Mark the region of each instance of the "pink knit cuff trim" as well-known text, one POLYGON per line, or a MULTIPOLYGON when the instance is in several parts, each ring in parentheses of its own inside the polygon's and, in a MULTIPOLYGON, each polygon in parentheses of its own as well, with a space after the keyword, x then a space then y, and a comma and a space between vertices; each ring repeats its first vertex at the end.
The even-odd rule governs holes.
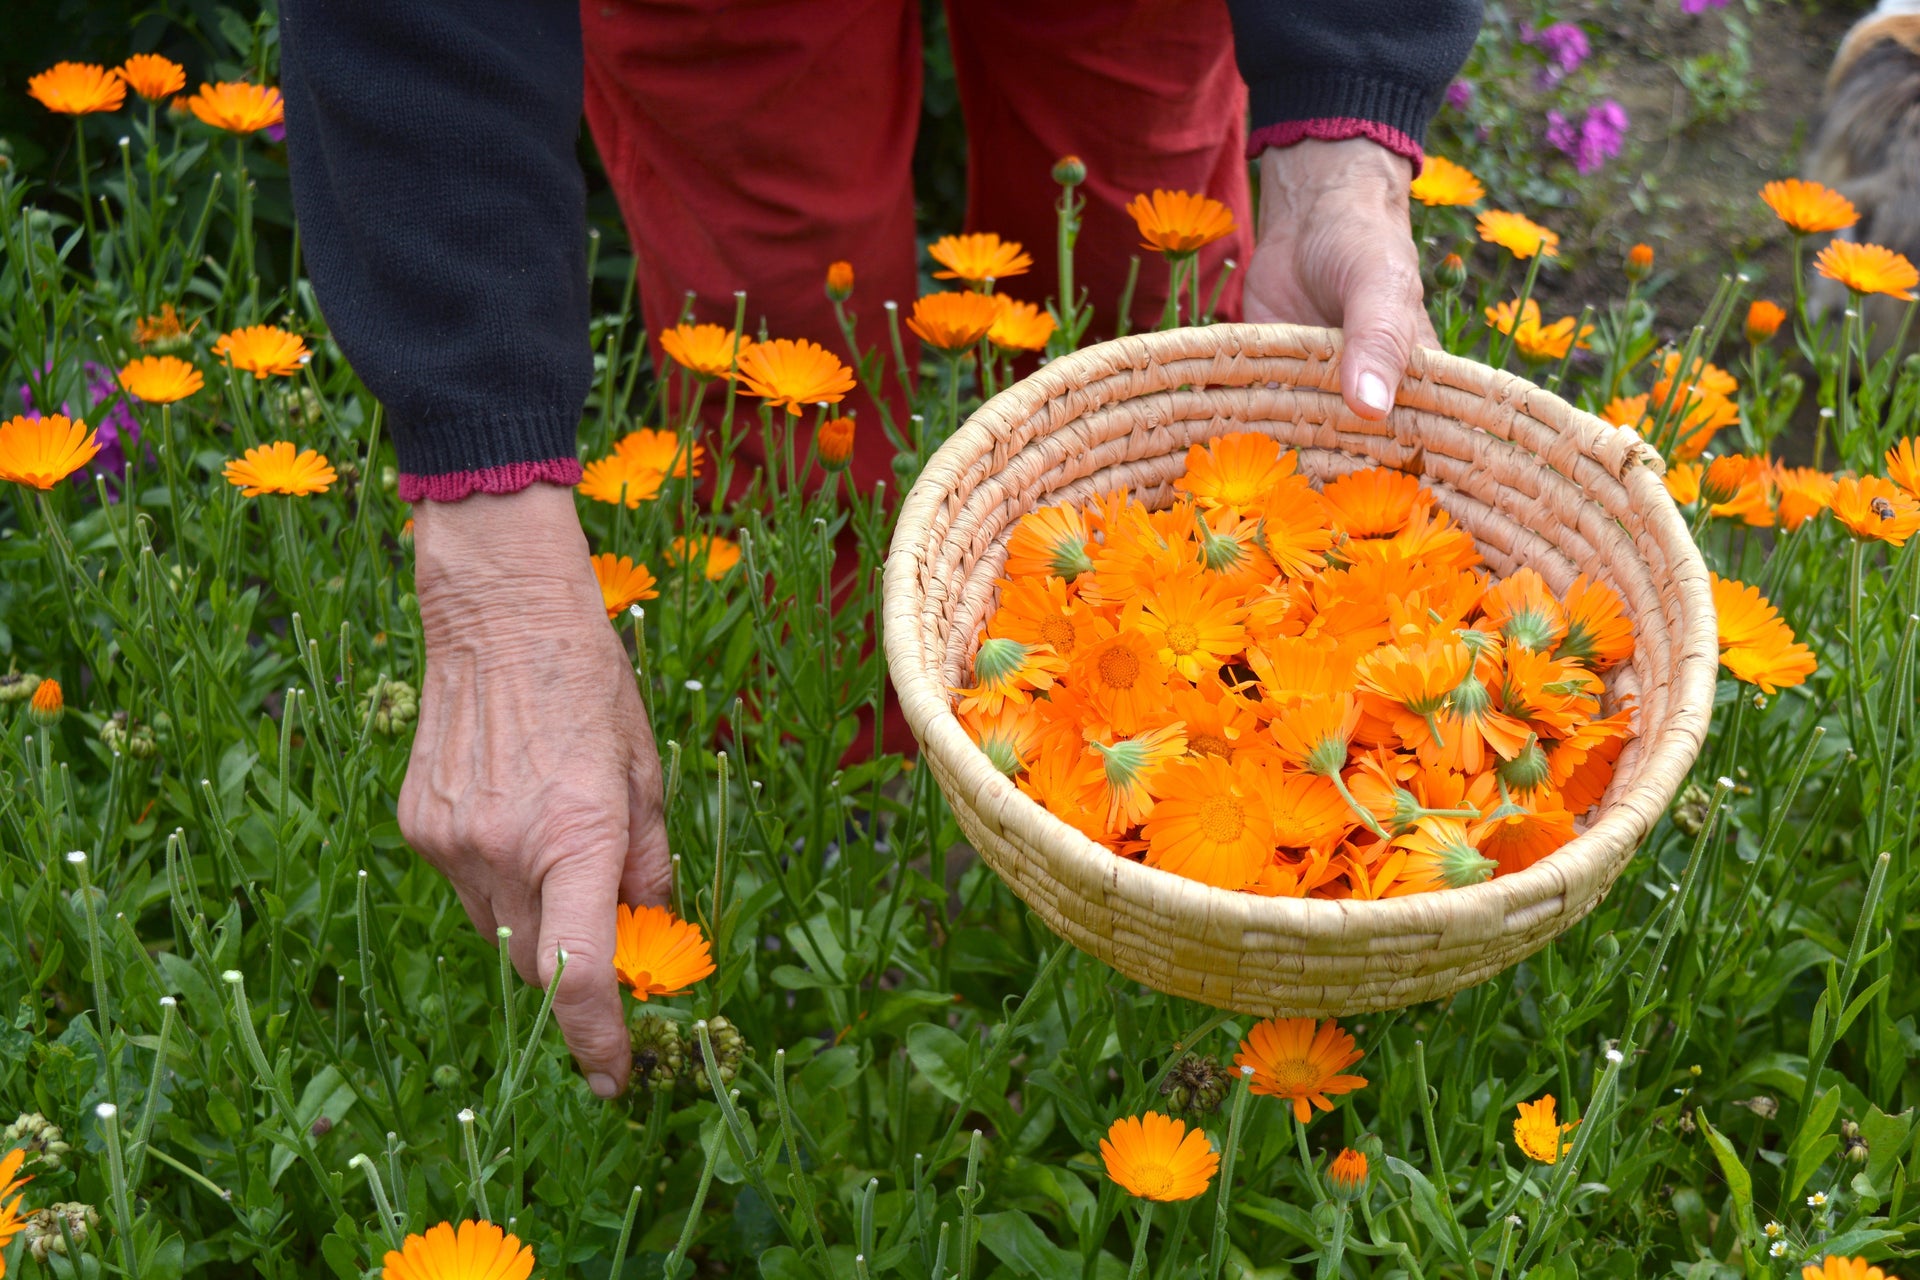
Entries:
POLYGON ((1262 127, 1248 136, 1247 156, 1254 159, 1264 150, 1274 147, 1286 147, 1307 139, 1335 141, 1364 137, 1411 161, 1417 177, 1424 164, 1424 151, 1419 142, 1401 130, 1370 120, 1352 117, 1330 117, 1280 122, 1262 127))
POLYGON ((517 492, 537 483, 548 483, 570 487, 580 483, 584 469, 576 458, 567 458, 509 464, 503 466, 433 475, 402 474, 398 481, 398 497, 409 503, 424 501, 455 502, 477 493, 506 494, 517 492))

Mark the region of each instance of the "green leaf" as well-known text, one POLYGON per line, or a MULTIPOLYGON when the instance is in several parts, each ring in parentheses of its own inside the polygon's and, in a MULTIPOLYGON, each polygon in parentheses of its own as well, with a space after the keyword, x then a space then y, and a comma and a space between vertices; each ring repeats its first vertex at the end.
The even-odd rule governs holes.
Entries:
POLYGON ((1870 1106, 1868 1113, 1860 1123, 1861 1137, 1867 1142, 1869 1150, 1864 1176, 1877 1188, 1882 1188, 1887 1174, 1904 1155, 1913 1138, 1915 1130, 1913 1107, 1890 1117, 1877 1106, 1870 1106))
POLYGON ((1703 1116, 1698 1116, 1698 1122, 1717 1160, 1730 1192, 1736 1223, 1743 1239, 1751 1239, 1755 1230, 1751 1176, 1728 1139, 1703 1116))
POLYGON ((1790 1170, 1785 1189, 1787 1200, 1796 1199, 1817 1167, 1838 1144, 1838 1137, 1831 1132, 1840 1103, 1840 1086, 1835 1085, 1819 1096, 1807 1115, 1803 1117, 1789 1149, 1790 1170))
POLYGON ((921 1023, 910 1028, 906 1037, 907 1050, 919 1073, 945 1097, 957 1103, 964 1099, 970 1070, 968 1045, 960 1036, 943 1026, 932 1023, 921 1023))
MULTIPOLYGON (((1384 1158, 1389 1171, 1406 1184, 1415 1218, 1452 1254, 1457 1252, 1454 1233, 1446 1218, 1438 1190, 1422 1171, 1398 1157, 1387 1154, 1384 1158)), ((1471 1259, 1457 1258, 1464 1265, 1468 1265, 1471 1259)))
POLYGON ((361 1280, 362 1272, 358 1264, 358 1250, 353 1241, 337 1233, 330 1233, 321 1240, 321 1250, 323 1257, 340 1280, 361 1280))
POLYGON ((981 1243, 1016 1276, 1041 1280, 1079 1280, 1081 1260, 1053 1244, 1025 1212, 1011 1210, 983 1215, 978 1219, 981 1243))

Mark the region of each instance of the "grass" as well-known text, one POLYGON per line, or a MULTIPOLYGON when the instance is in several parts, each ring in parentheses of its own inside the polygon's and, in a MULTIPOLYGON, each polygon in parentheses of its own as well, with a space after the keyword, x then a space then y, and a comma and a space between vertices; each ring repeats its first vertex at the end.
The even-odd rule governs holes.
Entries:
MULTIPOLYGON (((875 576, 901 492, 816 484, 810 429, 741 399, 706 447, 719 470, 749 432, 779 461, 727 504, 673 481, 635 512, 583 502, 590 544, 652 564, 663 596, 623 626, 665 754, 678 909, 713 938, 719 972, 687 997, 651 1004, 684 1049, 672 1084, 604 1105, 575 1076, 543 1003, 470 927, 444 882, 405 848, 392 814, 410 740, 394 682, 418 686, 423 647, 381 413, 326 338, 322 321, 291 260, 265 264, 242 192, 257 144, 137 111, 93 129, 98 224, 89 237, 57 194, 75 174, 0 172, 0 339, 7 391, 139 423, 130 474, 38 491, 9 483, 0 504, 0 645, 10 666, 61 682, 65 714, 43 725, 16 699, 0 712, 0 1119, 35 1111, 62 1128, 73 1150, 25 1187, 26 1208, 85 1201, 100 1221, 46 1265, 54 1275, 362 1277, 403 1234, 472 1215, 508 1225, 553 1275, 1120 1277, 1138 1255, 1152 1276, 1783 1276, 1828 1253, 1913 1258, 1920 943, 1914 649, 1920 633, 1920 547, 1858 542, 1829 515, 1789 532, 1693 514, 1713 568, 1761 588, 1820 659, 1812 679, 1769 697, 1728 677, 1691 787, 1595 913, 1525 963, 1446 1002, 1352 1020, 1369 1085, 1303 1127, 1280 1102, 1233 1091, 1217 1111, 1193 1114, 1231 1158, 1203 1198, 1146 1215, 1102 1175, 1097 1144, 1115 1118, 1169 1105, 1160 1086, 1183 1052, 1227 1058, 1252 1021, 1151 993, 1061 944, 980 864, 954 856, 959 836, 929 775, 888 754, 838 767, 880 697, 875 576), (170 411, 86 392, 88 360, 112 369, 136 351, 130 324, 167 301, 202 323, 181 345, 209 385, 170 411), (325 495, 244 499, 219 473, 244 446, 278 438, 321 450, 341 473, 325 495), (290 317, 316 356, 292 379, 236 377, 207 353, 219 331, 290 317), (1517 1104, 1551 1093, 1575 1128, 1557 1164, 1530 1162, 1512 1141, 1517 1104), (686 531, 737 540, 743 563, 718 582, 667 568, 666 545, 686 531), (1371 1179, 1351 1203, 1329 1192, 1327 1158, 1345 1146, 1370 1155, 1371 1179), (832 577, 834 540, 856 546, 859 572, 832 577)), ((1741 338, 1742 283, 1731 277, 1688 345, 1739 372, 1742 419, 1713 449, 1767 449, 1793 376, 1833 415, 1827 457, 1862 474, 1914 427, 1920 372, 1865 356, 1859 326, 1799 317, 1768 346, 1741 338)), ((1526 370, 1591 409, 1656 380, 1653 307, 1628 283, 1595 316, 1594 350, 1526 370)), ((587 457, 686 400, 651 374, 637 317, 623 310, 595 321, 603 371, 581 433, 587 457)), ((1431 290, 1448 346, 1485 357, 1496 343, 1481 310, 1534 274, 1474 239, 1459 211, 1428 210, 1421 235, 1470 259, 1469 286, 1431 290)), ((917 384, 918 425, 894 424, 908 478, 976 400, 968 364, 930 358, 917 384)), ((900 372, 885 350, 856 361, 875 380, 900 372)), ((7 1267, 36 1274, 22 1238, 7 1267)))

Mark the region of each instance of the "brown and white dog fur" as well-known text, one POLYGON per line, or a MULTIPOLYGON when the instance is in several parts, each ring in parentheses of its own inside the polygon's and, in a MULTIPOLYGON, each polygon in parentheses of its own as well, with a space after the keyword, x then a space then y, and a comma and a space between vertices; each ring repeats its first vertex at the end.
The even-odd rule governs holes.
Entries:
MULTIPOLYGON (((1888 247, 1920 263, 1920 0, 1882 0, 1876 9, 1855 24, 1843 40, 1829 75, 1822 114, 1806 157, 1806 176, 1836 189, 1851 199, 1861 214, 1859 223, 1841 235, 1888 247)), ((1868 302, 1865 318, 1875 334, 1875 351, 1885 350, 1898 329, 1907 303, 1877 296, 1868 302)), ((1845 305, 1845 293, 1838 285, 1815 276, 1810 283, 1814 305, 1821 310, 1837 310, 1845 305)), ((1910 332, 1909 347, 1920 335, 1910 332)))

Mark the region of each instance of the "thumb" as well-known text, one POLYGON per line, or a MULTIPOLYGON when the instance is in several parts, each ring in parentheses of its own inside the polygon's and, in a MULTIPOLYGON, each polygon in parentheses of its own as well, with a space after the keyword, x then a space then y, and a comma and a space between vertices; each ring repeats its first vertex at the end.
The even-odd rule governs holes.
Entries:
POLYGON ((558 974, 552 1009, 569 1049, 597 1097, 610 1098, 618 1094, 630 1071, 630 1045, 613 968, 618 863, 596 857, 574 857, 558 861, 542 882, 537 966, 541 985, 552 988, 558 974), (567 953, 564 968, 557 961, 561 951, 567 953))
POLYGON ((1354 273, 1352 285, 1343 300, 1345 342, 1341 371, 1341 392, 1348 407, 1360 417, 1376 420, 1385 417, 1392 407, 1395 390, 1405 376, 1424 315, 1422 288, 1416 264, 1397 255, 1385 255, 1369 260, 1354 273))

